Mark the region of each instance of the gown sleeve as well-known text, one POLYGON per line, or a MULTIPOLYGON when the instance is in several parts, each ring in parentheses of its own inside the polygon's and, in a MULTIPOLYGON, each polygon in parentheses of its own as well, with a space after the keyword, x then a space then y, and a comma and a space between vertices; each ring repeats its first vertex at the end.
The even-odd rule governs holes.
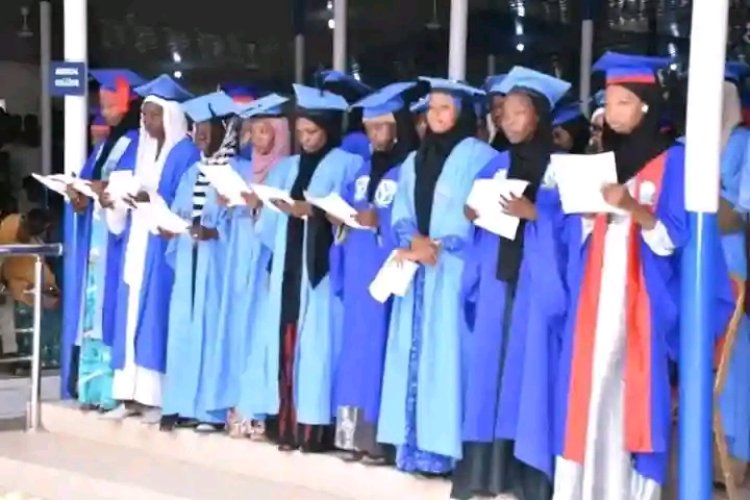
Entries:
POLYGON ((657 222, 654 228, 650 230, 640 229, 644 241, 655 254, 662 257, 670 256, 687 242, 689 235, 684 196, 684 147, 680 145, 672 148, 668 153, 662 184, 662 191, 659 198, 655 214, 657 222))

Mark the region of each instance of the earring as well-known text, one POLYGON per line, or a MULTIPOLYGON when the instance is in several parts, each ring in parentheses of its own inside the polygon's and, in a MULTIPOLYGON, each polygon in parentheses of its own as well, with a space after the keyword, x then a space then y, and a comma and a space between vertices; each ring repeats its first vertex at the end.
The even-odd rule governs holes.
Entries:
POLYGON ((648 104, 644 104, 642 107, 642 111, 644 114, 648 113, 649 109, 649 105, 648 104))

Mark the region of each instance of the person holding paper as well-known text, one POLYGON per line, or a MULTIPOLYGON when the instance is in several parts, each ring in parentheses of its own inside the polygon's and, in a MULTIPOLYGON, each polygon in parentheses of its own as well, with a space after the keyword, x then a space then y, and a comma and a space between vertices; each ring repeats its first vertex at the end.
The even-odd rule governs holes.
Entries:
POLYGON ((104 416, 110 419, 120 419, 134 415, 142 415, 145 423, 159 423, 162 400, 162 380, 166 365, 166 353, 169 308, 174 278, 173 270, 166 262, 167 240, 151 232, 152 226, 148 210, 133 209, 137 203, 148 203, 152 193, 171 205, 182 176, 200 155, 187 134, 187 119, 179 104, 192 96, 166 74, 134 89, 144 99, 134 175, 141 187, 137 195, 125 201, 104 197, 103 205, 112 206, 105 214, 110 233, 122 238, 124 248, 122 268, 123 278, 119 285, 116 310, 104 313, 115 315, 112 351, 112 366, 114 370, 113 397, 122 403, 104 416))
MULTIPOLYGON (((551 110, 570 88, 570 83, 523 67, 516 67, 492 90, 505 96, 500 133, 509 140, 509 150, 479 173, 478 179, 490 179, 497 176, 528 181, 522 197, 498 200, 506 212, 521 219, 514 239, 505 238, 476 227, 473 243, 467 245, 462 281, 462 295, 465 300, 469 329, 462 342, 463 364, 463 457, 454 471, 452 498, 467 499, 479 495, 511 493, 526 500, 545 500, 551 498, 553 477, 552 422, 551 412, 557 352, 556 343, 565 313, 566 302, 560 248, 556 236, 562 225, 558 195, 545 177, 554 147, 551 110)), ((467 218, 474 220, 477 214, 467 206, 467 218)))
MULTIPOLYGON (((316 76, 320 81, 318 87, 343 97, 349 105, 353 104, 372 92, 372 88, 353 76, 334 70, 325 70, 319 72, 316 76)), ((341 141, 341 149, 361 157, 365 161, 369 160, 371 155, 370 144, 362 126, 362 117, 360 108, 352 106, 346 114, 345 124, 346 128, 341 141)))
POLYGON ((393 299, 387 344, 377 437, 377 441, 398 447, 396 466, 403 471, 442 475, 451 472, 455 461, 461 458, 461 380, 460 335, 464 331, 460 287, 464 263, 463 252, 472 238, 471 223, 463 216, 463 206, 478 172, 497 157, 497 151, 476 138, 476 121, 473 98, 482 91, 457 82, 436 78, 424 78, 431 87, 427 117, 429 129, 418 151, 408 156, 402 167, 391 216, 400 258, 420 263, 420 267, 407 295, 393 299))
POLYGON ((340 192, 361 166, 362 158, 337 148, 341 140, 341 117, 348 104, 341 96, 317 89, 294 84, 298 116, 295 126, 302 153, 292 157, 287 168, 273 170, 267 183, 290 193, 294 203, 275 202, 281 212, 263 208, 257 223, 262 243, 273 256, 267 302, 253 328, 253 339, 247 366, 265 367, 248 387, 249 397, 245 412, 258 417, 266 415, 266 434, 278 444, 281 451, 299 449, 309 452, 325 451, 333 446, 333 381, 340 344, 341 301, 332 293, 330 279, 330 253, 334 238, 333 228, 323 212, 305 202, 304 192, 313 197, 323 197, 333 192, 340 192))
POLYGON ((358 102, 354 106, 362 109, 363 120, 373 151, 371 160, 365 163, 342 193, 344 200, 357 210, 356 221, 367 229, 343 229, 343 240, 335 247, 332 262, 337 262, 332 273, 335 292, 342 297, 344 307, 343 328, 343 345, 336 379, 335 396, 337 411, 336 447, 351 451, 350 460, 368 459, 380 463, 390 461, 392 452, 377 443, 375 438, 380 399, 384 353, 390 315, 390 301, 381 304, 370 295, 369 286, 396 245, 390 218, 393 200, 396 192, 401 163, 419 144, 408 107, 409 93, 417 90, 417 84, 412 82, 389 85, 358 102))
MULTIPOLYGON (((657 71, 668 64, 668 59, 606 52, 595 65, 593 69, 606 72, 606 99, 603 138, 604 151, 614 151, 618 183, 605 186, 602 191, 606 202, 622 210, 624 215, 569 216, 566 234, 569 249, 568 288, 570 292, 570 314, 564 331, 558 381, 555 432, 556 447, 555 500, 591 500, 604 498, 659 499, 666 478, 672 425, 672 407, 668 360, 678 352, 680 251, 689 236, 684 197, 684 147, 659 131, 664 101, 657 71)), ((724 304, 728 319, 733 301, 730 288, 718 305, 724 304)))
POLYGON ((183 102, 182 108, 194 124, 194 141, 201 153, 200 159, 182 175, 170 210, 184 220, 193 222, 189 233, 173 234, 160 227, 160 232, 167 241, 166 262, 175 272, 169 311, 166 372, 164 382, 162 413, 160 428, 168 432, 179 424, 188 423, 195 425, 198 432, 210 432, 223 429, 226 417, 226 408, 217 408, 213 389, 218 385, 214 379, 220 377, 221 366, 216 366, 214 352, 218 335, 216 314, 219 309, 225 268, 226 238, 218 229, 224 224, 226 210, 218 204, 216 190, 210 186, 201 169, 228 163, 246 162, 236 159, 239 119, 231 121, 238 109, 230 97, 219 91, 183 102), (230 120, 225 128, 224 119, 230 120))
MULTIPOLYGON (((227 235, 225 267, 232 272, 224 272, 218 318, 217 337, 211 363, 218 371, 206 378, 205 382, 214 386, 211 390, 215 400, 213 404, 215 408, 235 408, 229 418, 230 434, 234 436, 247 435, 253 438, 261 438, 265 432, 264 416, 254 416, 252 404, 257 381, 266 375, 265 365, 247 363, 256 335, 253 325, 268 301, 270 252, 261 242, 262 225, 258 223, 259 212, 264 210, 255 194, 246 194, 245 205, 230 208, 222 230, 227 235)), ((288 121, 283 115, 283 105, 289 100, 274 93, 254 102, 240 111, 240 117, 250 122, 252 130, 252 162, 236 164, 244 168, 238 171, 248 184, 265 184, 287 168, 291 144, 288 121)))
MULTIPOLYGON (((72 186, 68 186, 67 194, 76 213, 75 236, 75 275, 66 277, 74 282, 73 302, 64 306, 77 313, 64 323, 62 350, 62 374, 65 388, 70 390, 70 396, 76 394, 83 407, 110 410, 115 406, 111 394, 113 373, 110 364, 113 329, 112 314, 105 314, 114 310, 121 273, 122 242, 109 234, 105 220, 105 209, 100 200, 90 200, 72 186), (71 380, 69 376, 77 370, 71 370, 70 363, 78 363, 77 380, 71 380), (80 347, 78 361, 73 354, 73 345, 80 347)), ((145 82, 139 75, 125 69, 99 69, 90 71, 90 75, 99 85, 99 99, 102 115, 111 129, 106 139, 95 147, 79 174, 79 178, 91 181, 92 190, 101 198, 112 170, 133 169, 138 142, 138 129, 140 122, 140 98, 130 89, 145 82)))

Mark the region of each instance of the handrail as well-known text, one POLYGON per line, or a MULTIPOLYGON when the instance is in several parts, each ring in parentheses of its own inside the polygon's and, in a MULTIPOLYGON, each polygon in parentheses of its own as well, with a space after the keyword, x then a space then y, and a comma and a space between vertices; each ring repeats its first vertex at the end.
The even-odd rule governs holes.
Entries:
POLYGON ((63 253, 63 244, 56 243, 54 244, 22 244, 0 245, 0 257, 17 256, 30 256, 35 257, 35 285, 33 291, 34 296, 32 352, 31 361, 31 392, 29 406, 27 413, 27 431, 38 431, 40 424, 41 362, 41 330, 42 296, 43 268, 43 257, 60 257, 63 253))

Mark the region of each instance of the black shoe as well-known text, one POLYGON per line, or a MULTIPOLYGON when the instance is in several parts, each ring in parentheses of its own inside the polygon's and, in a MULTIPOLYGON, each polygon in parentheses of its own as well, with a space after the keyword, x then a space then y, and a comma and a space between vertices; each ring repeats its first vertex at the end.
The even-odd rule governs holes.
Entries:
POLYGON ((354 452, 349 452, 347 453, 343 456, 341 458, 344 462, 353 463, 361 461, 365 456, 365 454, 361 452, 357 451, 352 451, 354 452))
POLYGON ((179 419, 178 415, 174 414, 175 415, 162 415, 159 426, 160 431, 169 432, 173 431, 177 426, 179 419))

